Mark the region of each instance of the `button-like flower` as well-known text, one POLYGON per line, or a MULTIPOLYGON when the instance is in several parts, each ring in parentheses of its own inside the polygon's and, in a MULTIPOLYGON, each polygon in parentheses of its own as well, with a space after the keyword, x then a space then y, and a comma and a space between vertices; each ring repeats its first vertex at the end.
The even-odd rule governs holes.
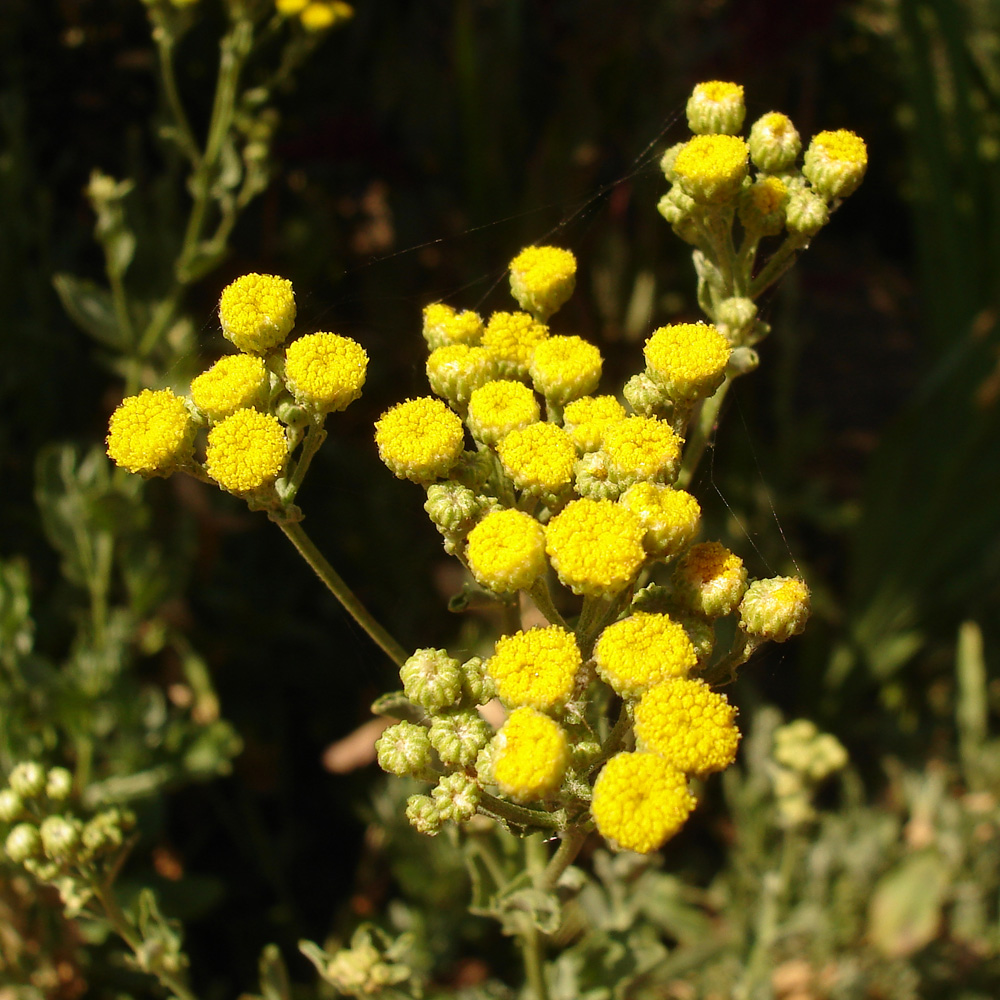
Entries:
POLYGON ((810 593, 805 583, 799 579, 786 576, 754 581, 748 588, 739 607, 741 627, 750 634, 777 642, 783 642, 803 631, 810 615, 810 593))
POLYGON ((375 744, 379 766, 386 772, 399 776, 422 776, 430 769, 432 761, 431 747, 427 727, 407 721, 401 721, 387 728, 375 744))
POLYGON ((497 380, 486 384, 472 392, 468 405, 467 422, 473 437, 484 444, 494 445, 511 432, 537 422, 540 417, 540 407, 536 396, 528 387, 519 382, 510 380, 497 380))
POLYGON ((146 390, 135 396, 126 398, 112 414, 107 439, 107 453, 117 465, 144 476, 167 476, 192 456, 196 427, 184 401, 169 390, 146 390))
POLYGON ((430 350, 433 351, 440 347, 453 344, 463 344, 474 346, 479 344, 483 333, 483 322, 477 313, 469 310, 458 312, 450 306, 442 303, 434 303, 424 308, 422 332, 430 350))
POLYGON ((529 801, 544 798, 554 793, 562 782, 570 757, 566 732, 552 719, 531 707, 522 707, 514 710, 494 738, 492 757, 493 777, 504 794, 517 801, 529 801))
POLYGON ((748 153, 746 143, 736 136, 717 134, 713 135, 697 135, 686 143, 678 153, 673 165, 673 172, 683 191, 700 204, 720 204, 730 200, 737 195, 747 174, 748 153))
POLYGON ((498 696, 509 706, 528 706, 543 710, 551 710, 565 703, 572 692, 575 679, 582 664, 581 654, 572 633, 556 625, 503 636, 498 640, 493 656, 487 661, 486 670, 495 683, 498 696))
POLYGON ((647 691, 635 707, 635 730, 638 743, 641 749, 659 754, 684 773, 700 775, 722 770, 734 761, 741 734, 735 723, 736 709, 723 694, 714 691, 701 679, 679 678, 668 679, 647 691))
POLYGON ((249 494, 274 483, 284 468, 288 455, 288 448, 284 429, 276 417, 251 409, 241 409, 221 421, 209 432, 206 453, 206 470, 223 488, 238 495, 249 494))
POLYGON ((427 648, 417 650, 408 658, 400 669, 400 675, 404 688, 404 693, 409 700, 432 713, 454 705, 458 702, 462 692, 463 673, 459 661, 449 656, 446 650, 427 648))
POLYGON ((291 282, 278 276, 251 273, 238 278, 223 290, 220 301, 219 314, 223 333, 240 351, 261 355, 284 341, 293 328, 296 316, 296 308, 291 282))
POLYGON ((770 112, 758 119, 751 128, 748 140, 749 153, 754 165, 761 170, 772 173, 787 171, 793 167, 801 149, 801 140, 797 130, 788 116, 778 112, 770 112))
POLYGON ((726 366, 731 353, 731 347, 715 326, 703 323, 669 324, 656 330, 645 343, 644 352, 649 376, 672 400, 689 401, 711 396, 724 379, 726 366))
POLYGON ((738 135, 742 127, 745 115, 744 88, 738 84, 721 81, 709 81, 695 86, 686 106, 687 121, 692 132, 696 134, 722 133, 730 135, 738 135))
POLYGON ((492 353, 486 348, 457 343, 436 348, 429 356, 426 365, 426 372, 432 391, 447 400, 449 404, 458 409, 466 407, 473 392, 496 377, 497 366, 492 353))
POLYGON ((505 470, 517 488, 533 495, 557 495, 567 491, 572 481, 577 455, 573 442, 561 427, 550 423, 534 423, 524 428, 512 431, 499 443, 497 451, 505 470))
POLYGON ((354 339, 327 332, 319 332, 298 338, 287 347, 285 358, 285 376, 289 387, 297 401, 324 413, 341 411, 360 396, 366 377, 368 355, 354 339))
POLYGON ((626 418, 626 411, 620 402, 612 395, 584 396, 567 404, 563 413, 563 427, 570 435, 581 454, 597 451, 602 446, 604 431, 608 425, 626 418))
POLYGON ((493 733, 492 727, 476 711, 469 709, 459 709, 440 713, 434 716, 429 733, 430 744, 438 754, 441 761, 446 767, 467 767, 473 764, 481 750, 485 747, 493 733))
POLYGON ((521 307, 544 322, 566 302, 572 294, 575 285, 576 259, 570 251, 552 246, 531 246, 521 251, 510 264, 510 283, 512 295, 521 307))
POLYGON ((647 482, 638 482, 629 487, 621 497, 619 503, 639 517, 645 530, 643 544, 647 552, 652 556, 663 559, 679 554, 692 542, 699 529, 701 511, 697 500, 689 493, 666 486, 647 482))
POLYGON ((814 136, 806 151, 803 162, 803 173, 815 190, 829 200, 846 197, 855 191, 864 177, 868 160, 866 143, 858 136, 849 130, 823 131, 814 136))
POLYGON ((568 504, 564 510, 550 520, 546 528, 546 549, 561 581, 576 593, 594 596, 617 593, 634 580, 646 556, 642 545, 643 527, 636 515, 611 501, 582 498, 568 504))
POLYGON ((682 827, 695 804, 695 799, 689 790, 686 776, 663 758, 654 754, 621 752, 607 762, 599 774, 594 786, 591 812, 599 831, 614 849, 650 853, 656 850, 682 827))
POLYGON ((609 626, 602 633, 594 649, 594 656, 598 673, 615 691, 624 697, 636 697, 648 689, 670 677, 684 677, 696 666, 697 660, 694 648, 684 628, 666 615, 639 612, 609 626))
POLYGON ((529 373, 536 390, 549 400, 559 405, 563 405, 596 389, 601 376, 603 362, 600 352, 596 346, 577 336, 553 336, 544 340, 535 347, 529 367, 529 373))
POLYGON ((674 479, 681 453, 681 440, 667 422, 654 417, 632 416, 606 426, 602 451, 607 456, 613 476, 622 487, 626 487, 637 481, 670 481, 674 479))
POLYGON ((673 577, 678 595, 690 609, 711 618, 727 615, 738 606, 747 588, 747 572, 740 558, 717 542, 704 542, 691 547, 677 566, 673 577))
POLYGON ((506 378, 526 378, 535 346, 550 335, 548 327, 526 312, 494 312, 490 318, 482 337, 482 346, 489 348, 497 359, 499 373, 506 378))
POLYGON ((511 509, 491 512, 469 533, 466 557, 471 571, 480 584, 497 593, 507 593, 530 588, 546 568, 544 527, 529 514, 511 509))
POLYGON ((428 482, 446 475, 462 454, 464 439, 464 430, 460 418, 438 399, 423 397, 398 404, 385 413, 376 423, 376 441, 381 459, 398 478, 406 478, 416 482, 428 482))
POLYGON ((263 403, 268 385, 268 375, 262 359, 255 355, 239 354, 222 357, 206 371, 192 380, 190 389, 192 400, 196 407, 212 421, 222 420, 239 409, 260 407, 263 403))

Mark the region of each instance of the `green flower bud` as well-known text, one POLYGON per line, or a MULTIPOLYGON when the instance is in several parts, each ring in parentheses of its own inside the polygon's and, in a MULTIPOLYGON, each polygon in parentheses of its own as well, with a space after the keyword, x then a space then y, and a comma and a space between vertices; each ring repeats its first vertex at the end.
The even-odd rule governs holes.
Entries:
POLYGON ((785 212, 790 196, 787 186, 777 177, 769 176, 758 179, 741 193, 738 208, 738 216, 747 233, 754 239, 766 236, 774 236, 781 232, 785 223, 785 212))
POLYGON ((91 819, 83 828, 81 834, 82 844, 90 856, 100 853, 118 849, 124 841, 123 821, 121 811, 115 808, 101 812, 91 819))
POLYGON ((384 771, 399 776, 412 776, 419 777, 424 775, 431 769, 431 746, 426 727, 406 721, 401 721, 387 729, 375 744, 378 757, 378 762, 384 771))
POLYGON ((672 616, 684 629, 693 647, 700 668, 707 665, 711 659, 713 653, 715 641, 715 632, 714 625, 704 619, 693 616, 676 614, 672 616))
POLYGON ((45 818, 40 825, 39 830, 43 847, 46 854, 50 859, 56 862, 63 862, 72 860, 76 853, 81 841, 81 825, 78 820, 57 815, 52 815, 45 818))
POLYGON ((673 184, 676 180, 673 170, 673 166, 678 153, 684 146, 685 142, 679 142, 670 147, 663 153, 659 165, 667 180, 673 184))
POLYGON ((73 778, 70 771, 62 767, 56 767, 49 770, 46 781, 45 793, 51 801, 60 802, 68 798, 72 790, 73 784, 73 778))
POLYGON ((757 351, 750 347, 743 346, 735 349, 730 357, 727 368, 730 373, 737 375, 744 375, 755 371, 759 366, 760 359, 757 351))
POLYGON ((798 719, 775 730, 773 756, 775 761, 791 772, 804 777, 817 784, 836 771, 846 766, 849 758, 843 745, 831 734, 821 733, 810 720, 798 719))
POLYGON ((782 172, 792 168, 801 150, 801 140, 799 134, 791 120, 785 115, 778 112, 769 112, 756 121, 751 128, 748 140, 748 145, 752 162, 761 170, 770 173, 782 172))
POLYGON ((687 121, 692 132, 696 134, 722 133, 736 136, 741 130, 745 116, 744 91, 742 85, 720 81, 711 81, 696 85, 686 105, 687 121))
POLYGON ((459 823, 466 823, 475 816, 481 797, 481 789, 474 779, 461 772, 457 772, 442 777, 431 793, 432 800, 440 814, 444 819, 459 823))
POLYGON ((803 631, 810 614, 810 596, 808 588, 800 579, 786 577, 776 577, 768 579, 754 581, 746 591, 739 608, 741 627, 751 635, 777 642, 783 642, 803 631))
POLYGON ((481 511, 481 504, 477 496, 471 489, 454 482, 447 482, 428 486, 427 497, 424 507, 433 523, 444 533, 451 535, 464 535, 472 528, 481 511))
POLYGON ((19 823, 10 832, 5 840, 4 849, 7 855, 14 863, 23 864, 27 861, 38 857, 42 850, 42 842, 38 829, 30 823, 19 823))
POLYGON ((461 663, 448 655, 445 650, 425 648, 417 650, 405 663, 399 672, 407 698, 428 711, 435 712, 456 704, 461 694, 462 684, 461 663))
POLYGON ((731 297, 720 302, 716 312, 716 326, 731 343, 737 343, 743 339, 743 335, 751 329, 756 319, 758 311, 757 307, 753 300, 745 297, 731 297))
POLYGON ((485 660, 481 657, 475 655, 461 665, 463 698, 474 705, 484 705, 496 696, 495 686, 485 669, 485 660))
POLYGON ((635 413, 641 416, 655 416, 661 414, 664 410, 668 401, 666 395, 646 373, 641 373, 631 377, 626 383, 623 392, 625 398, 635 413))
POLYGON ((823 131, 812 138, 804 157, 802 172, 812 185, 824 198, 831 200, 846 197, 855 191, 862 181, 867 165, 867 148, 863 140, 854 133, 847 130, 823 131))
POLYGON ((433 837, 439 833, 444 820, 437 805, 430 796, 419 794, 408 797, 405 813, 408 821, 418 832, 433 837))
POLYGON ((429 731, 429 740, 431 745, 437 752, 443 764, 448 767, 466 767, 474 763, 480 751, 492 737, 493 731, 489 724, 474 710, 459 710, 439 715, 434 718, 429 731))
POLYGON ((829 211, 823 198, 812 191, 803 189, 791 193, 786 209, 786 226, 789 232, 812 238, 829 220, 829 211))
POLYGON ((449 480, 471 489, 478 494, 482 492, 488 481, 493 471, 493 459, 488 451, 463 451, 458 461, 449 472, 449 480))
POLYGON ((8 788, 0 790, 0 822, 9 823, 13 822, 22 816, 24 812, 24 801, 13 789, 8 788))
POLYGON ((45 791, 46 779, 46 773, 44 768, 36 762, 22 762, 13 767, 8 780, 9 788, 26 800, 39 797, 45 791))
POLYGON ((597 740, 584 740, 570 744, 570 758, 571 768, 576 771, 585 771, 600 755, 602 747, 597 740))
POLYGON ((693 216, 698 210, 697 203, 690 196, 686 194, 678 184, 674 184, 667 194, 663 195, 657 205, 657 209, 667 222, 674 226, 683 225, 690 222, 693 216))
POLYGON ((595 500, 617 500, 624 488, 613 476, 607 456, 604 452, 599 451, 586 454, 575 463, 575 490, 579 496, 595 500))

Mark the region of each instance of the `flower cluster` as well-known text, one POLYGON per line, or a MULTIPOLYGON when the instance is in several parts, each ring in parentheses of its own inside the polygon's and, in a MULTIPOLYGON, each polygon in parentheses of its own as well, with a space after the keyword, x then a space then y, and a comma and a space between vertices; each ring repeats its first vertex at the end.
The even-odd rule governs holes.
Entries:
POLYGON ((287 18, 296 17, 304 30, 310 32, 323 31, 350 20, 354 15, 354 8, 343 0, 275 0, 275 8, 278 14, 287 18))
MULTIPOLYGON (((252 273, 236 279, 223 290, 218 311, 222 333, 240 352, 221 358, 191 381, 189 396, 179 396, 170 389, 146 390, 125 399, 110 417, 106 451, 118 465, 146 477, 165 476, 183 470, 274 512, 287 511, 304 468, 293 470, 295 450, 308 434, 321 435, 326 415, 343 409, 359 397, 366 378, 367 353, 352 339, 325 331, 295 338, 285 345, 295 325, 296 309, 291 283, 281 277, 252 273), (204 459, 196 458, 199 431, 205 431, 204 459)), ((308 463, 313 451, 303 448, 298 461, 308 463)))

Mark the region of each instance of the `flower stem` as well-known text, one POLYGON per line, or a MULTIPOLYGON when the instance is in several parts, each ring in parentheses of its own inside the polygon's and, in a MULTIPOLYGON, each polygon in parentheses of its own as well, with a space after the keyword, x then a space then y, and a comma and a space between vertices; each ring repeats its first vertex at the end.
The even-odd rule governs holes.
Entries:
POLYGON ((707 446, 715 427, 722 404, 732 383, 732 377, 728 375, 713 396, 703 402, 695 431, 689 440, 685 450, 681 468, 676 484, 678 489, 687 489, 707 446))
POLYGON ((562 836, 560 845, 546 867, 541 882, 541 888, 547 891, 552 891, 563 873, 575 860, 587 837, 589 831, 585 827, 576 826, 562 836))
MULTIPOLYGON (((530 987, 532 997, 536 1000, 548 1000, 549 995, 547 981, 545 976, 544 945, 544 937, 529 913, 524 913, 522 922, 522 930, 518 937, 527 980, 530 987)), ((540 834, 535 834, 525 839, 524 843, 525 865, 535 888, 544 891, 548 857, 545 841, 540 834)))
POLYGON ((406 651, 387 631, 362 604, 312 541, 299 523, 277 520, 278 525, 321 580, 346 610, 369 636, 397 666, 401 667, 408 657, 406 651))

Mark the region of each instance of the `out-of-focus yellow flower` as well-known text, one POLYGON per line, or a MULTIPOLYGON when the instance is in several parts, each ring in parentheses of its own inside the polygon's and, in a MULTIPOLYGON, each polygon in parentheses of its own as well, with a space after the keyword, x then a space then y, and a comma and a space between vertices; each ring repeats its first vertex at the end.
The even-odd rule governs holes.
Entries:
POLYGON ((624 697, 636 697, 648 689, 670 677, 684 677, 696 666, 697 660, 694 648, 684 628, 664 614, 638 612, 609 626, 603 631, 595 647, 594 656, 598 673, 615 691, 624 697))
POLYGON ((461 419, 437 398, 423 397, 399 403, 388 411, 377 421, 375 438, 381 459, 397 477, 423 483, 445 476, 458 460, 462 452, 464 440, 464 431, 461 419))
POLYGON ((168 476, 192 456, 196 427, 184 401, 169 390, 146 390, 135 396, 127 397, 113 413, 109 422, 109 431, 106 441, 108 454, 116 464, 132 472, 145 476, 168 476))
POLYGON ((225 287, 220 298, 219 313, 223 334, 242 352, 254 354, 263 354, 284 341, 293 328, 296 316, 296 308, 291 282, 278 276, 251 273, 242 276, 225 287))
POLYGON ((689 790, 686 776, 663 758, 655 754, 621 752, 605 764, 594 785, 591 813, 599 831, 614 849, 650 853, 656 850, 682 827, 695 804, 695 799, 689 790))
POLYGON ((251 409, 241 409, 221 421, 209 432, 206 454, 206 470, 223 488, 238 495, 249 494, 274 483, 284 468, 288 455, 287 442, 284 429, 276 417, 251 409))
POLYGON ((761 170, 773 173, 791 170, 801 150, 801 140, 797 130, 788 116, 778 112, 771 112, 764 115, 752 125, 748 139, 749 153, 754 164, 761 170))
POLYGON ((531 801, 547 797, 556 791, 561 783, 569 760, 569 751, 566 733, 554 720, 531 707, 520 707, 513 711, 494 739, 492 758, 493 777, 502 791, 516 801, 531 801))
POLYGON ((564 704, 570 698, 577 674, 582 664, 581 654, 572 633, 555 625, 500 637, 493 655, 487 662, 486 671, 495 683, 498 696, 509 706, 528 706, 541 710, 552 710, 564 704))

